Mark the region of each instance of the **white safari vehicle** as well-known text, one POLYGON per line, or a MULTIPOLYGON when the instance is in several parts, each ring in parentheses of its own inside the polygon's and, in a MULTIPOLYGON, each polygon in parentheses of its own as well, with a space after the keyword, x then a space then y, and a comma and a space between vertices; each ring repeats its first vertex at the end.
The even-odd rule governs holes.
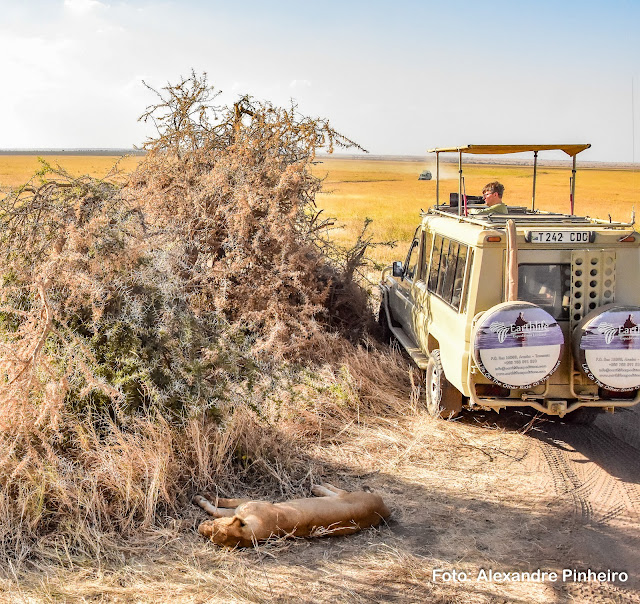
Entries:
POLYGON ((404 262, 395 262, 382 272, 379 322, 387 337, 394 336, 418 367, 426 371, 426 403, 432 416, 453 417, 465 406, 474 409, 499 409, 516 406, 529 406, 542 413, 581 423, 591 422, 599 411, 635 405, 640 401, 640 237, 632 221, 628 224, 574 216, 576 155, 591 145, 479 145, 431 150, 436 153, 436 206, 424 213, 404 262), (461 156, 465 153, 494 154, 533 151, 534 155, 532 200, 530 207, 510 206, 508 214, 473 215, 472 206, 482 199, 465 195, 461 156), (538 151, 560 149, 573 158, 569 214, 544 212, 535 209, 535 188, 538 151), (454 152, 460 155, 458 193, 452 193, 446 203, 440 203, 440 153, 454 152))

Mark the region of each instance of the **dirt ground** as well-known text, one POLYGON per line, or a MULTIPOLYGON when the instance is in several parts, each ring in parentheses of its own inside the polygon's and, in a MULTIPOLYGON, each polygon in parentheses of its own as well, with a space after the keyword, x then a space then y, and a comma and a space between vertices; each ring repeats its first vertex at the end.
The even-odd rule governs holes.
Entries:
POLYGON ((414 602, 640 602, 640 409, 602 416, 591 427, 549 422, 520 412, 467 414, 451 422, 432 419, 420 410, 409 413, 401 425, 345 427, 352 433, 348 446, 323 447, 322 454, 334 470, 323 478, 348 489, 367 488, 380 492, 394 512, 387 526, 348 537, 279 541, 244 551, 223 551, 202 540, 194 530, 204 517, 198 509, 189 510, 187 519, 177 520, 174 529, 147 535, 158 543, 154 557, 138 556, 134 543, 118 565, 97 566, 91 559, 67 569, 59 553, 57 565, 32 566, 28 572, 7 570, 0 586, 0 598, 14 602, 414 602), (583 577, 573 573, 605 573, 583 577), (496 579, 495 573, 510 573, 496 579))

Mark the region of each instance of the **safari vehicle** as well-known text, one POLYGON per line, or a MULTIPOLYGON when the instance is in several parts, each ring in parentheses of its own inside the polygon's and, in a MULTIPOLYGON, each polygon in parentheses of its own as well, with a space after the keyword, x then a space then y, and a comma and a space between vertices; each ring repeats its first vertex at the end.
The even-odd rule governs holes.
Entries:
POLYGON ((404 262, 397 261, 382 271, 379 323, 388 337, 394 337, 426 375, 426 405, 431 415, 452 418, 463 408, 499 410, 506 407, 527 406, 547 415, 581 423, 592 422, 598 412, 636 405, 640 400, 640 235, 634 230, 634 219, 625 224, 574 215, 576 155, 591 145, 578 145, 476 145, 431 150, 436 153, 436 205, 423 214, 404 262), (508 214, 473 215, 472 208, 483 198, 466 196, 462 168, 462 154, 501 154, 533 151, 533 193, 530 207, 508 205, 508 214), (535 189, 538 151, 560 149, 573 158, 569 214, 535 210, 535 189), (447 204, 440 201, 440 154, 450 152, 459 154, 458 192, 451 193, 447 204))

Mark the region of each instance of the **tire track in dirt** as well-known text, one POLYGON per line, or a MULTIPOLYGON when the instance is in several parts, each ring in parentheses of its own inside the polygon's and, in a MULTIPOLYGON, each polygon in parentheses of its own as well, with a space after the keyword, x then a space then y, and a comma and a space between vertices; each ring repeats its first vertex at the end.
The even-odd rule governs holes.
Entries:
POLYGON ((574 509, 576 513, 584 523, 591 521, 593 513, 592 507, 588 496, 589 492, 586 484, 582 482, 574 471, 570 462, 561 450, 550 444, 540 442, 539 444, 543 455, 550 471, 556 493, 561 496, 569 493, 573 499, 574 509))
POLYGON ((613 508, 605 520, 608 520, 621 514, 627 512, 629 519, 635 521, 640 520, 640 490, 637 482, 640 478, 637 468, 640 464, 640 450, 612 435, 606 433, 597 426, 590 426, 585 429, 585 437, 587 438, 592 460, 605 460, 609 465, 607 471, 614 481, 616 495, 622 495, 621 500, 616 509, 621 511, 617 514, 613 514, 613 508))
POLYGON ((606 583, 574 583, 565 585, 562 590, 568 601, 608 602, 612 601, 640 602, 640 578, 634 570, 640 568, 640 448, 640 442, 632 439, 626 429, 628 419, 631 426, 639 419, 635 414, 616 417, 604 416, 591 426, 570 425, 545 421, 536 425, 528 433, 533 443, 538 461, 538 471, 546 475, 561 504, 573 510, 573 526, 566 531, 567 554, 565 564, 579 569, 586 568, 609 569, 627 572, 629 579, 623 586, 606 583))
POLYGON ((562 496, 570 494, 576 515, 582 523, 607 524, 618 518, 636 523, 640 518, 640 450, 597 426, 577 426, 555 425, 549 423, 535 435, 541 452, 548 467, 556 494, 562 496))

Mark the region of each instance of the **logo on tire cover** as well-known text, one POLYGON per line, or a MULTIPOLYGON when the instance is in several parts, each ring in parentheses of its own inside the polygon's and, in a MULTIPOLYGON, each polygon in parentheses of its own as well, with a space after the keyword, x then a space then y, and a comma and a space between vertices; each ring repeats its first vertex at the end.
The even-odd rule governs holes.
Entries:
POLYGON ((529 388, 544 382, 559 366, 564 340, 561 328, 550 314, 539 307, 524 303, 509 303, 489 311, 481 318, 474 341, 474 357, 481 372, 495 383, 510 388, 529 388))
POLYGON ((578 362, 585 375, 599 386, 612 391, 628 391, 640 388, 640 309, 633 307, 618 307, 605 310, 584 324, 576 336, 579 340, 578 353, 578 362))

